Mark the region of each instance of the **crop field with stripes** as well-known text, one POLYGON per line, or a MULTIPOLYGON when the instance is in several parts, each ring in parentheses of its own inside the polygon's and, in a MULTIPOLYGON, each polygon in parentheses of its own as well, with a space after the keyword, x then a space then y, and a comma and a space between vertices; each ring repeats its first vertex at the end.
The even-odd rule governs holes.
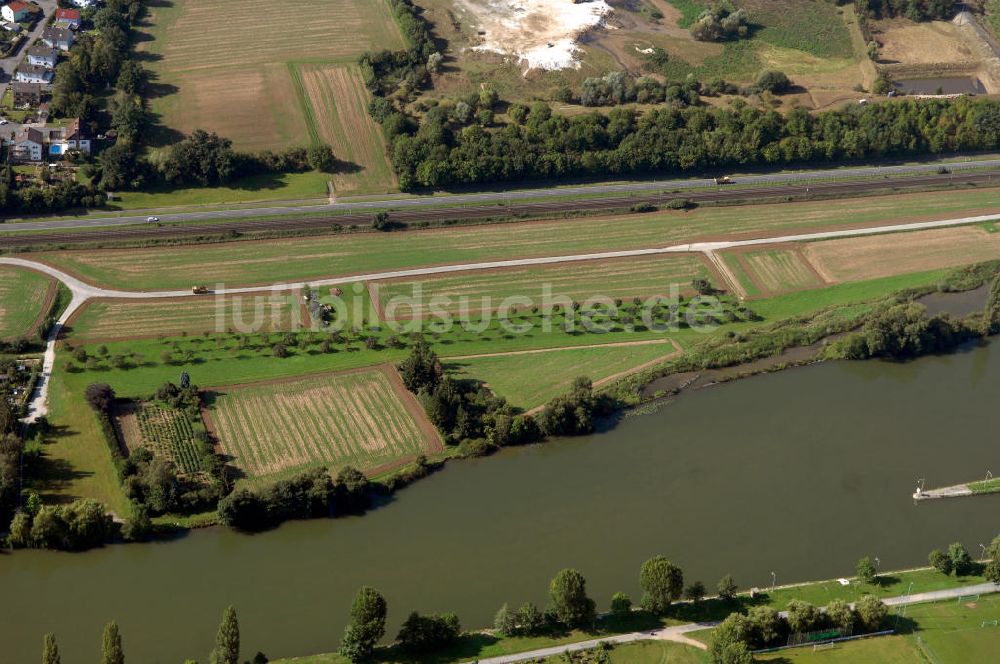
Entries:
POLYGON ((334 189, 339 194, 357 194, 386 193, 395 190, 397 185, 387 154, 381 130, 368 113, 367 108, 371 97, 363 82, 359 68, 354 65, 332 65, 301 64, 291 65, 311 141, 329 144, 339 160, 348 164, 349 168, 333 174, 334 189))
POLYGON ((157 404, 142 402, 131 402, 115 406, 114 418, 116 429, 123 442, 130 453, 139 447, 148 449, 156 456, 172 461, 180 472, 192 477, 205 470, 202 466, 198 449, 199 444, 195 436, 195 426, 182 411, 163 407, 157 404))
MULTIPOLYGON (((676 285, 680 294, 691 296, 693 279, 705 278, 720 286, 700 254, 668 254, 658 256, 500 269, 418 280, 391 281, 379 283, 376 288, 381 313, 392 314, 391 304, 395 298, 414 298, 419 293, 424 306, 419 308, 398 305, 393 317, 397 319, 433 314, 430 298, 439 298, 440 304, 434 308, 453 314, 459 313, 464 306, 468 312, 494 311, 498 309, 506 298, 518 297, 531 299, 534 306, 540 306, 547 291, 554 298, 564 298, 581 303, 595 297, 629 300, 635 297, 670 296, 672 285, 676 285)), ((523 302, 511 302, 512 309, 530 308, 523 302)))
POLYGON ((251 479, 274 476, 311 467, 324 466, 334 470, 347 465, 372 473, 412 460, 418 455, 440 449, 440 440, 424 418, 414 398, 407 393, 391 367, 218 389, 208 394, 210 426, 217 438, 224 454, 251 479))
MULTIPOLYGON (((402 38, 386 4, 381 0, 305 0, 288 6, 262 0, 244 0, 237 4, 216 0, 175 0, 171 3, 155 3, 145 23, 139 49, 147 54, 154 75, 152 110, 163 127, 189 134, 195 127, 214 131, 233 140, 235 147, 242 150, 277 149, 309 143, 307 122, 297 96, 290 65, 301 62, 350 64, 367 49, 402 48, 402 38)), ((162 135, 159 142, 169 144, 170 133, 162 135)))
POLYGON ((302 316, 296 297, 287 293, 280 295, 263 293, 229 297, 206 296, 185 298, 181 301, 174 298, 158 300, 91 300, 69 323, 69 334, 73 340, 104 340, 150 338, 161 336, 216 334, 229 331, 266 332, 291 330, 309 321, 302 316))
POLYGON ((799 248, 795 247, 786 248, 776 247, 758 250, 723 252, 723 258, 749 296, 781 294, 799 290, 822 287, 825 282, 799 248))

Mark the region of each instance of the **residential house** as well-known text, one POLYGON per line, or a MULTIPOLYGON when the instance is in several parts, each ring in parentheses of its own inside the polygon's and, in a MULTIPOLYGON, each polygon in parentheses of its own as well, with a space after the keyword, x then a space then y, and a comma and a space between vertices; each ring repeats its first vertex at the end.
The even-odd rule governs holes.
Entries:
POLYGON ((14 0, 0 9, 0 14, 5 20, 16 23, 29 19, 33 12, 32 6, 21 0, 14 0))
POLYGON ((57 8, 55 14, 55 26, 75 30, 79 29, 81 25, 81 12, 77 9, 71 9, 57 8))
POLYGON ((64 127, 46 127, 44 131, 48 134, 47 138, 48 154, 52 156, 61 156, 69 152, 78 150, 87 154, 91 153, 91 140, 85 136, 81 128, 80 119, 73 119, 64 127))
POLYGON ((12 22, 4 20, 0 21, 0 28, 8 32, 15 34, 19 34, 22 30, 21 26, 17 23, 12 22))
POLYGON ((50 27, 43 31, 41 39, 45 44, 63 51, 69 51, 74 42, 74 34, 70 29, 50 27))
POLYGON ((14 161, 31 161, 38 162, 42 160, 44 145, 44 138, 42 132, 33 127, 22 126, 14 135, 11 141, 7 141, 11 146, 11 156, 14 161))
POLYGON ((53 77, 53 72, 49 69, 43 66, 22 63, 15 72, 14 80, 26 83, 39 83, 46 84, 50 83, 53 77))
POLYGON ((50 69, 55 68, 58 58, 59 50, 42 44, 37 44, 27 50, 27 61, 29 65, 33 65, 45 67, 50 69))
POLYGON ((43 84, 14 81, 10 85, 13 97, 14 106, 18 108, 26 107, 34 107, 41 104, 43 96, 43 84))

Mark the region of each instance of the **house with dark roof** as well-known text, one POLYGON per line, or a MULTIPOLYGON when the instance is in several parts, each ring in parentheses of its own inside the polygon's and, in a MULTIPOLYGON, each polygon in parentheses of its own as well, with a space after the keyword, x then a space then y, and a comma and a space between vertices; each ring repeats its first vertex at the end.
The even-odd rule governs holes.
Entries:
POLYGON ((46 67, 51 69, 55 67, 58 59, 59 51, 52 47, 41 44, 37 44, 27 49, 27 61, 29 65, 33 65, 46 67))
POLYGON ((63 51, 69 51, 74 42, 74 35, 72 31, 66 28, 49 27, 43 31, 41 39, 45 44, 63 51))
POLYGON ((55 12, 55 26, 75 30, 80 28, 81 24, 81 12, 77 9, 57 8, 55 12))
POLYGON ((33 127, 22 126, 15 134, 12 141, 8 141, 11 146, 11 156, 14 161, 41 161, 44 153, 44 138, 42 132, 33 127))
POLYGON ((89 154, 91 150, 91 140, 85 134, 78 118, 68 122, 65 126, 51 125, 22 126, 10 136, 3 135, 3 142, 11 147, 10 154, 15 161, 28 162, 41 162, 48 156, 59 160, 66 154, 76 150, 89 154))
POLYGON ((42 101, 44 92, 44 88, 43 84, 14 81, 10 83, 10 87, 13 97, 13 105, 18 108, 38 106, 42 101))

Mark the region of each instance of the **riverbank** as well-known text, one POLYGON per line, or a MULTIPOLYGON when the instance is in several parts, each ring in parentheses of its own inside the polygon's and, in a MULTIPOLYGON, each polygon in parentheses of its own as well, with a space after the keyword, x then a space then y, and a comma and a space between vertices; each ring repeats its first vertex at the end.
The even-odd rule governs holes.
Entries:
MULTIPOLYGON (((473 631, 463 634, 458 644, 433 656, 434 664, 462 664, 473 661, 483 664, 502 664, 541 659, 565 652, 577 652, 598 647, 600 643, 624 644, 645 640, 672 640, 678 636, 698 632, 700 641, 706 641, 705 634, 732 612, 744 611, 753 606, 764 606, 783 612, 790 601, 797 600, 823 606, 837 600, 854 603, 866 594, 874 595, 891 607, 904 607, 912 604, 937 601, 968 595, 1000 592, 1000 586, 986 581, 982 576, 946 577, 932 568, 917 568, 906 570, 885 572, 871 585, 862 583, 855 577, 787 585, 737 594, 736 601, 724 601, 714 596, 698 602, 683 601, 673 604, 665 617, 657 617, 636 610, 625 619, 603 614, 601 626, 593 632, 575 631, 552 637, 511 638, 496 634, 494 630, 473 631)), ((275 660, 273 664, 350 664, 348 660, 335 652, 316 655, 275 660)), ((400 664, 416 661, 390 647, 379 651, 377 659, 385 664, 400 664)))

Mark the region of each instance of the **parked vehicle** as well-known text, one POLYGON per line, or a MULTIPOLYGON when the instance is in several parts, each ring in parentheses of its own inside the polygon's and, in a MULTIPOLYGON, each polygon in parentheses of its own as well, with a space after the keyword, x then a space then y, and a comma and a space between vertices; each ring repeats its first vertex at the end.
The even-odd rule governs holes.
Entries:
POLYGON ((729 176, 715 177, 715 184, 720 185, 731 184, 733 179, 729 176))
POLYGON ((160 221, 158 217, 154 216, 150 216, 146 219, 147 223, 157 223, 160 221))
POLYGON ((207 294, 209 291, 207 286, 203 285, 194 285, 192 289, 193 294, 207 294))

